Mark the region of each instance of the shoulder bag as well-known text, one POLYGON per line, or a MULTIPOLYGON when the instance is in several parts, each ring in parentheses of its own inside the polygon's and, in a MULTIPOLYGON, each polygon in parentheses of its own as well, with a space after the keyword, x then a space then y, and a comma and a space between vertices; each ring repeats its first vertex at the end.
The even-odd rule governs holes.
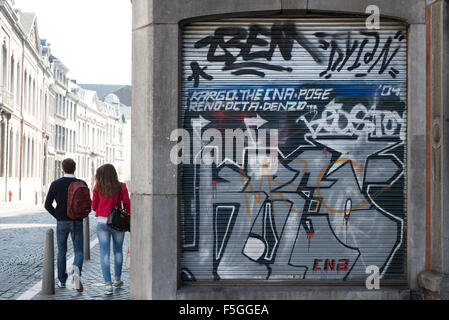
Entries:
POLYGON ((121 196, 121 194, 122 184, 120 190, 116 205, 112 208, 110 212, 107 220, 107 224, 112 228, 116 230, 124 232, 128 231, 129 233, 130 229, 130 216, 126 211, 126 209, 121 207, 119 204, 121 196))

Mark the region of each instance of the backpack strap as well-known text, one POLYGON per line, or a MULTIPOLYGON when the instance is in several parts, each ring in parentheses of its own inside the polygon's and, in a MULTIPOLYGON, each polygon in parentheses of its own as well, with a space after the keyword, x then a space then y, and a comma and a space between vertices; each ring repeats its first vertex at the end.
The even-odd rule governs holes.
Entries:
MULTIPOLYGON (((77 221, 73 220, 73 241, 77 240, 76 239, 76 222, 77 221)), ((80 179, 76 179, 78 183, 79 182, 83 182, 84 181, 80 179)))

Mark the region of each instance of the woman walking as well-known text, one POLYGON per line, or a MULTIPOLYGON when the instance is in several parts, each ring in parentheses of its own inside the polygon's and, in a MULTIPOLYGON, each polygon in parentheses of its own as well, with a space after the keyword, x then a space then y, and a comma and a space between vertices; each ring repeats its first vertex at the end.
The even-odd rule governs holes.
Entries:
POLYGON ((105 283, 105 289, 104 294, 112 296, 113 288, 119 288, 124 284, 121 280, 121 276, 123 260, 123 254, 122 250, 125 232, 118 231, 107 225, 107 218, 109 213, 119 200, 120 205, 124 205, 127 213, 130 214, 130 202, 127 188, 125 183, 120 183, 118 179, 117 172, 112 164, 106 164, 101 166, 97 169, 95 177, 96 183, 93 190, 92 209, 96 212, 97 222, 97 235, 100 246, 100 257, 101 267, 105 283), (111 237, 112 239, 114 256, 114 281, 111 281, 110 262, 110 249, 111 237))

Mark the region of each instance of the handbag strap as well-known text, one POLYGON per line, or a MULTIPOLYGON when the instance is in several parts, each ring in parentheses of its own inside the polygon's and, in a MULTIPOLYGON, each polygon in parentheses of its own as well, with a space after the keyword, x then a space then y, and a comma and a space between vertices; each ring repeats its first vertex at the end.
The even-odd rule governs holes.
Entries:
POLYGON ((119 204, 121 195, 122 184, 120 182, 120 189, 116 205, 117 208, 119 208, 119 204))

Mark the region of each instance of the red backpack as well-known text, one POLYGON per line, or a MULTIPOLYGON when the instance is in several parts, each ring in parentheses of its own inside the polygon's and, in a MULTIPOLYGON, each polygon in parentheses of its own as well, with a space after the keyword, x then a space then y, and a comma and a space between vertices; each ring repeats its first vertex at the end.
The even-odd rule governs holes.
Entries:
POLYGON ((87 185, 83 181, 79 180, 70 184, 68 189, 67 210, 67 215, 70 219, 75 220, 83 219, 88 216, 91 211, 91 206, 92 202, 90 196, 90 191, 87 185))

